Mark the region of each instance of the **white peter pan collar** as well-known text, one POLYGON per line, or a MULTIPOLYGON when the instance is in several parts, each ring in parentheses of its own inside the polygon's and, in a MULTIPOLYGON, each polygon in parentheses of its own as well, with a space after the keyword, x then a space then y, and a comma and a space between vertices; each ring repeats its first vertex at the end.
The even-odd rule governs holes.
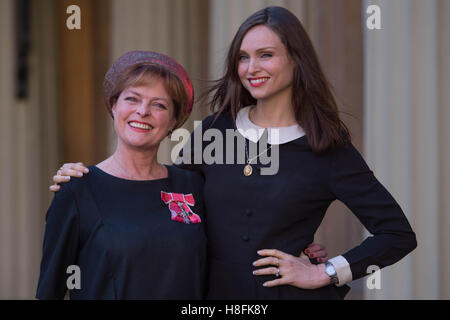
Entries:
MULTIPOLYGON (((239 110, 236 120, 236 126, 241 135, 253 142, 256 144, 263 135, 266 128, 261 127, 257 125, 250 121, 249 116, 250 105, 239 110)), ((268 132, 268 144, 284 144, 299 138, 305 135, 305 133, 301 127, 297 123, 296 125, 284 127, 273 127, 267 128, 268 132)))

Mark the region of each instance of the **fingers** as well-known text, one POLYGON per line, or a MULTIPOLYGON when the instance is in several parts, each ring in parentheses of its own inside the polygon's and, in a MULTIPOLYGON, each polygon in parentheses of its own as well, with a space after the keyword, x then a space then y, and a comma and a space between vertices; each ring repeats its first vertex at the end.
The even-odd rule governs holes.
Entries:
MULTIPOLYGON (((307 253, 308 257, 311 258, 322 258, 327 257, 327 252, 324 250, 319 250, 321 251, 311 252, 307 253)), ((306 250, 305 251, 306 253, 306 250)))
POLYGON ((50 186, 49 189, 50 190, 54 192, 58 192, 60 188, 58 184, 63 183, 70 181, 71 177, 82 177, 84 172, 85 173, 89 173, 89 169, 84 166, 82 162, 77 162, 79 163, 66 163, 58 170, 56 175, 52 177, 55 184, 50 186))
POLYGON ((51 191, 56 192, 60 190, 60 186, 56 184, 52 185, 49 187, 50 192, 51 191))
POLYGON ((317 258, 317 261, 321 263, 323 263, 327 262, 329 258, 326 256, 322 258, 317 258))
MULTIPOLYGON (((275 267, 270 267, 268 268, 258 269, 253 271, 253 274, 256 275, 276 275, 277 273, 277 268, 275 267)), ((278 270, 279 272, 279 269, 278 270)))
POLYGON ((279 266, 281 261, 279 258, 273 257, 272 256, 270 257, 263 258, 256 260, 257 261, 253 262, 253 266, 259 266, 270 265, 279 266))
MULTIPOLYGON (((283 252, 279 250, 273 249, 263 249, 258 251, 257 250, 258 255, 265 256, 265 258, 257 259, 252 265, 257 266, 272 265, 277 267, 271 267, 260 269, 254 270, 253 273, 255 275, 277 275, 277 271, 280 272, 281 264, 284 264, 283 260, 289 260, 294 257, 289 254, 283 252)), ((265 282, 262 286, 270 287, 289 283, 288 282, 288 278, 281 277, 274 280, 265 282)))
POLYGON ((78 176, 80 176, 76 174, 76 172, 82 173, 80 174, 87 173, 89 172, 89 169, 88 168, 84 166, 82 162, 77 162, 79 163, 67 163, 63 165, 60 169, 62 171, 63 175, 70 175, 75 177, 78 176), (66 170, 70 170, 71 171, 66 171, 66 170), (75 173, 75 175, 71 175, 74 174, 75 173))
POLYGON ((57 171, 57 175, 52 179, 55 183, 66 182, 70 180, 70 177, 82 177, 84 172, 85 173, 89 173, 89 169, 84 166, 83 163, 79 162, 80 163, 66 163, 57 171), (65 176, 64 180, 60 180, 62 176, 65 176), (55 178, 55 177, 59 177, 60 178, 55 178))
POLYGON ((322 245, 320 244, 312 243, 306 248, 304 252, 310 257, 308 258, 326 258, 327 256, 326 248, 322 245))
POLYGON ((279 275, 281 277, 274 280, 263 283, 264 288, 265 287, 272 287, 274 286, 288 284, 288 278, 283 278, 281 274, 280 269, 275 267, 271 267, 267 268, 259 269, 253 271, 253 275, 258 275, 256 276, 263 275, 270 275, 277 276, 277 272, 279 275))
POLYGON ((291 257, 293 257, 289 254, 288 254, 276 249, 263 249, 258 251, 257 250, 258 255, 265 256, 271 256, 276 257, 280 259, 287 259, 291 257))
POLYGON ((63 168, 59 170, 58 170, 57 174, 61 176, 82 177, 83 175, 83 171, 81 171, 69 168, 63 168))
POLYGON ((263 284, 264 287, 273 287, 275 286, 287 284, 287 281, 282 278, 277 278, 277 279, 269 281, 268 281, 264 283, 263 284))
POLYGON ((314 252, 323 250, 326 248, 322 245, 317 243, 312 243, 308 245, 307 250, 311 251, 309 252, 314 252))
POLYGON ((58 175, 53 176, 53 182, 56 184, 62 183, 70 181, 70 177, 68 176, 61 175, 59 172, 61 170, 58 170, 58 174, 58 175))

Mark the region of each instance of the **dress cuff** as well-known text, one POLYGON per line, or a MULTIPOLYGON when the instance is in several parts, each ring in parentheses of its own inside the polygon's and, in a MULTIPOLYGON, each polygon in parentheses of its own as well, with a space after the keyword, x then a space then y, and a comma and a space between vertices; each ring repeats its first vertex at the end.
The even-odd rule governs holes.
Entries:
POLYGON ((340 287, 352 281, 352 274, 350 266, 348 262, 344 257, 340 255, 328 260, 335 268, 337 275, 339 283, 336 285, 340 287))

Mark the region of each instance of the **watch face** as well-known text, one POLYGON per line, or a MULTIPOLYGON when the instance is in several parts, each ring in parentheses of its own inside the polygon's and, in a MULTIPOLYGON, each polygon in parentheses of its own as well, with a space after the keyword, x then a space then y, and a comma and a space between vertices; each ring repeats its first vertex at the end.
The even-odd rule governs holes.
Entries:
POLYGON ((330 275, 334 275, 335 273, 335 267, 334 269, 333 265, 329 264, 328 266, 327 264, 326 270, 325 268, 326 273, 330 275))

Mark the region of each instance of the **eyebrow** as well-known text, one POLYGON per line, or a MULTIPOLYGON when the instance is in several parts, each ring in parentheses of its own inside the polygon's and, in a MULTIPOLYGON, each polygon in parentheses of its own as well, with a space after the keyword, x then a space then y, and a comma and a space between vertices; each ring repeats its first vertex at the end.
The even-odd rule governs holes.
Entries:
MULTIPOLYGON (((276 47, 269 47, 271 46, 267 47, 260 48, 256 50, 257 52, 262 51, 269 49, 276 49, 276 47)), ((241 50, 240 48, 240 52, 246 52, 245 50, 241 50)))
MULTIPOLYGON (((139 93, 135 91, 129 89, 125 91, 136 95, 137 95, 137 96, 142 98, 142 95, 139 93)), ((170 102, 165 98, 159 97, 155 97, 151 99, 152 101, 157 100, 162 100, 168 103, 170 102)))

